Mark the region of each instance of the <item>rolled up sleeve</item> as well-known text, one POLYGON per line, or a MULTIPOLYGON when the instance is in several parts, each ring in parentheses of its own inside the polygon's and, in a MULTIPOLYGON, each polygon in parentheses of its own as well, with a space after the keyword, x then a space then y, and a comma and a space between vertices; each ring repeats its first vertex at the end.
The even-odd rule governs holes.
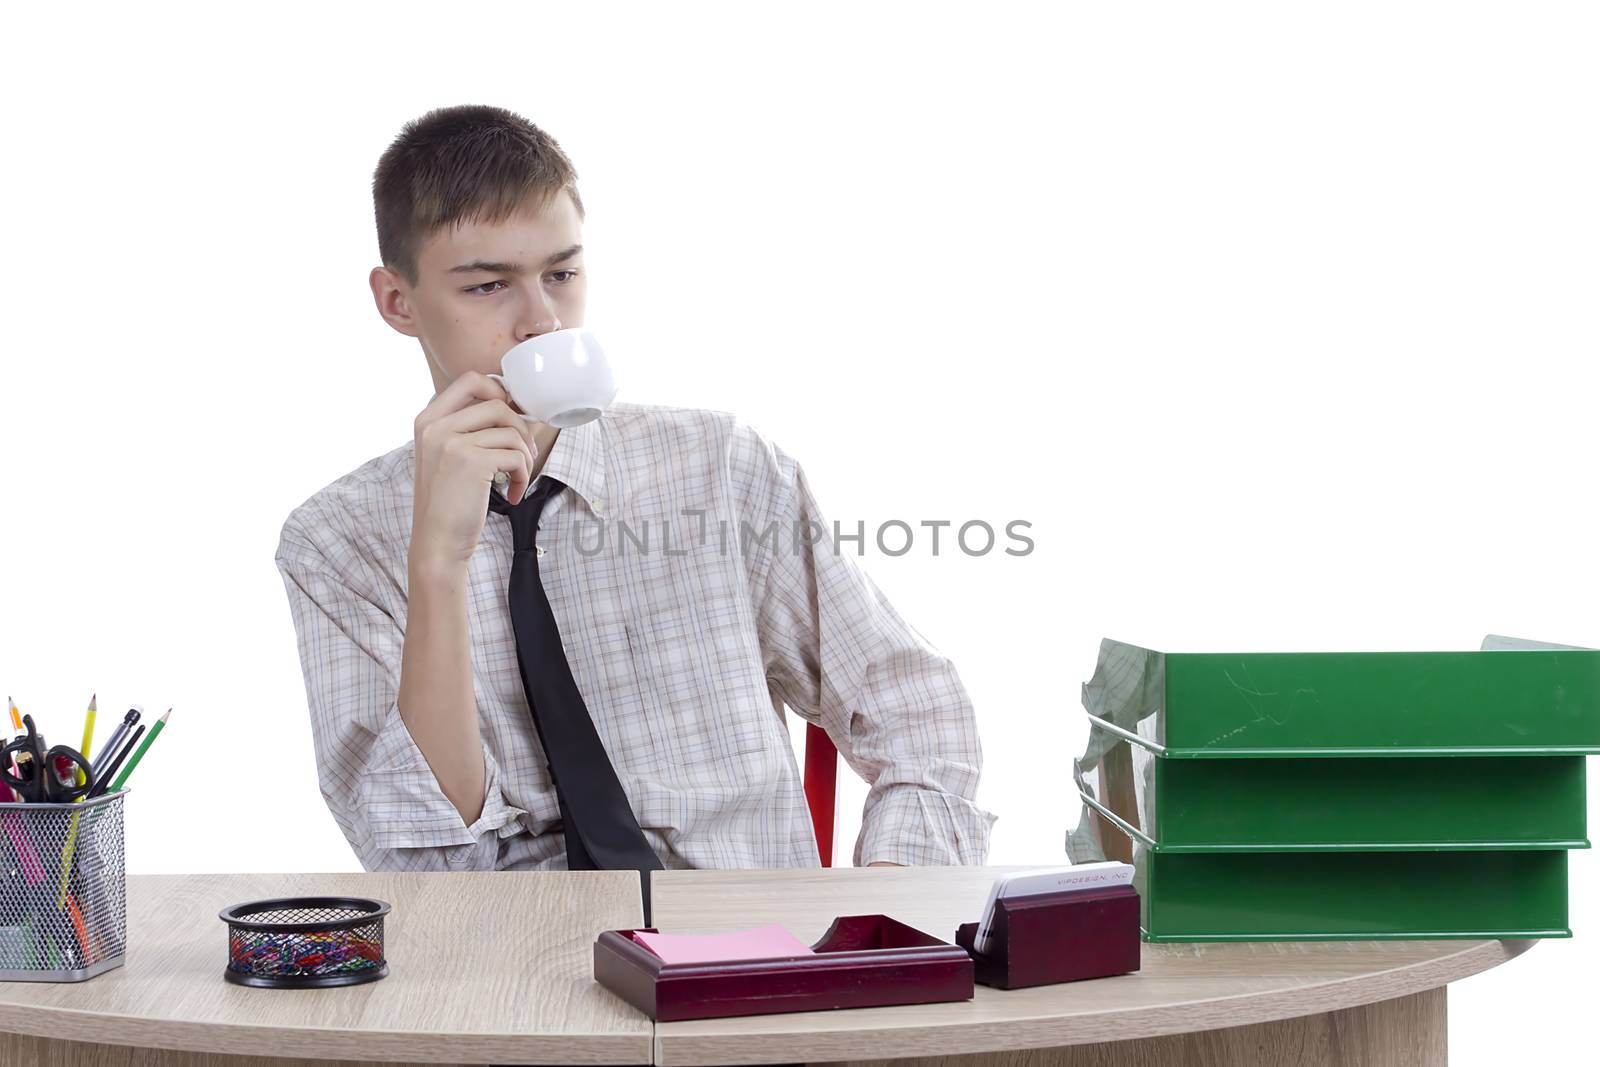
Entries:
POLYGON ((487 743, 482 746, 487 788, 481 815, 469 827, 444 792, 401 717, 397 698, 404 643, 402 627, 369 593, 373 584, 338 568, 292 517, 282 530, 276 560, 290 603, 305 682, 320 788, 331 813, 366 870, 494 870, 499 856, 499 838, 520 831, 523 810, 507 804, 500 785, 500 769, 487 743))
POLYGON ((836 550, 832 524, 822 515, 801 466, 775 445, 756 438, 744 455, 753 488, 747 503, 757 534, 772 528, 778 536, 752 557, 753 588, 768 684, 802 719, 822 726, 846 762, 870 786, 852 862, 858 866, 885 861, 905 865, 981 865, 986 861, 994 815, 975 803, 983 755, 972 705, 953 663, 900 617, 884 595, 848 555, 836 550))

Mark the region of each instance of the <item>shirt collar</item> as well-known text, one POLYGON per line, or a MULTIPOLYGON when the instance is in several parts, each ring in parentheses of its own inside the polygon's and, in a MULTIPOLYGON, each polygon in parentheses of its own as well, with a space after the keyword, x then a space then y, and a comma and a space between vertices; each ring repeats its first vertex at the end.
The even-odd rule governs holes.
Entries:
POLYGON ((603 413, 601 417, 578 426, 560 429, 539 474, 548 475, 569 487, 590 503, 591 510, 603 510, 605 491, 605 432, 602 424, 607 416, 603 413))

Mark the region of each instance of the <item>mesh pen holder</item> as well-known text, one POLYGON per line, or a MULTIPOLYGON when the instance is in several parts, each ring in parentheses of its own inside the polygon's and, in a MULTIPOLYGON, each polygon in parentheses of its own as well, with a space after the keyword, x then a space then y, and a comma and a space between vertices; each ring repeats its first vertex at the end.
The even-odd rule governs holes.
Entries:
POLYGON ((229 929, 229 955, 224 977, 234 984, 268 988, 321 988, 356 984, 380 979, 389 973, 383 950, 384 919, 391 907, 384 901, 349 897, 295 897, 264 900, 235 905, 218 913, 229 929))
POLYGON ((0 802, 0 943, 0 980, 66 982, 86 980, 124 963, 127 931, 123 804, 127 789, 77 803, 0 802))

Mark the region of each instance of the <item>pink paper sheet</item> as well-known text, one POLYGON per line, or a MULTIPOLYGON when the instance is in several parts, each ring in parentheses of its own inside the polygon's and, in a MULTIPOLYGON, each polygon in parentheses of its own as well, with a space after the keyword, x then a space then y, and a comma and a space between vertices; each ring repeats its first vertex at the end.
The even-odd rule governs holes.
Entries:
POLYGON ((780 924, 775 923, 764 927, 719 934, 701 935, 680 935, 640 932, 632 936, 666 963, 706 963, 812 954, 812 949, 800 941, 780 924))

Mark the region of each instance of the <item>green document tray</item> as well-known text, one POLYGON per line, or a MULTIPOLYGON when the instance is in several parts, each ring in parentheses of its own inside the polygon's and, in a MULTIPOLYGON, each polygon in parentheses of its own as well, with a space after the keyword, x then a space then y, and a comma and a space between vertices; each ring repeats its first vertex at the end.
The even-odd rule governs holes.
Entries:
POLYGON ((1232 759, 1295 756, 1361 757, 1464 754, 1577 755, 1600 752, 1600 651, 1550 646, 1452 652, 1262 653, 1163 653, 1111 640, 1103 641, 1094 677, 1083 686, 1083 702, 1091 717, 1104 728, 1170 758, 1232 759))
POLYGON ((1587 848, 1585 756, 1577 755, 1450 756, 1185 759, 1159 755, 1149 746, 1094 725, 1085 754, 1074 762, 1074 781, 1081 798, 1136 841, 1156 852, 1574 849, 1587 848))
POLYGON ((1073 863, 1112 858, 1133 862, 1141 909, 1141 931, 1146 941, 1349 940, 1568 937, 1566 850, 1305 852, 1157 852, 1125 835, 1086 803, 1078 827, 1068 835, 1068 851, 1073 863))

